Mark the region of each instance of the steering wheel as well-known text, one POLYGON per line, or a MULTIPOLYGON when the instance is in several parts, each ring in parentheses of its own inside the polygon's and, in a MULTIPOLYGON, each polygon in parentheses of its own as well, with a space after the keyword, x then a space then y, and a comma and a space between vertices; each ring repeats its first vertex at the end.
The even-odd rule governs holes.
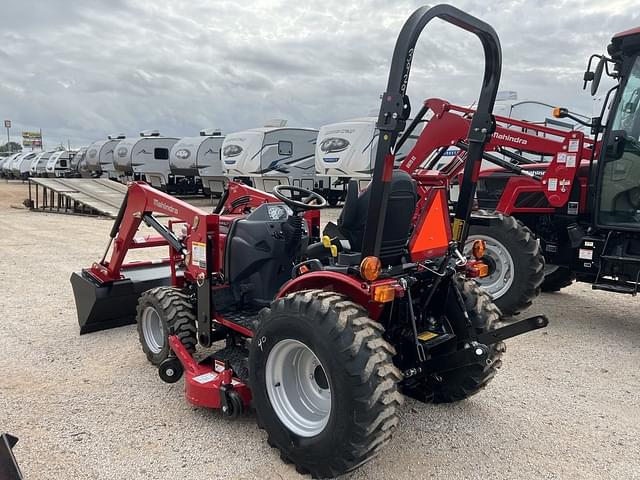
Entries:
POLYGON ((317 193, 310 190, 295 186, 287 185, 276 185, 272 192, 274 196, 290 207, 295 211, 317 210, 327 206, 327 200, 317 193), (297 193, 306 200, 304 201, 294 200, 282 193, 288 191, 294 194, 297 193), (310 202, 316 200, 316 204, 310 204, 310 202))

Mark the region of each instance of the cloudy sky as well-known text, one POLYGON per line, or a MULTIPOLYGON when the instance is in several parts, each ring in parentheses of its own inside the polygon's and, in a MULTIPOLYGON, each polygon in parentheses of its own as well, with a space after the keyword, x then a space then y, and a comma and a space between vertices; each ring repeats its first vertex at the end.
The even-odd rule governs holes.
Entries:
MULTIPOLYGON (((392 50, 403 21, 423 2, 408 0, 311 1, 113 0, 4 0, 0 9, 0 117, 13 120, 13 140, 19 140, 20 130, 42 128, 46 145, 63 142, 78 146, 119 131, 134 136, 142 129, 157 128, 165 135, 180 136, 194 135, 202 128, 216 127, 229 132, 262 125, 266 119, 286 118, 290 125, 319 127, 324 124, 364 115, 379 107, 379 95, 385 88, 392 50)), ((613 33, 640 25, 640 0, 527 0, 479 1, 452 0, 453 4, 492 24, 501 38, 504 62, 501 89, 518 91, 518 97, 565 105, 591 115, 593 100, 582 88, 582 73, 589 54, 604 51, 613 33)), ((439 22, 428 26, 417 48, 408 92, 415 107, 424 98, 436 96, 467 104, 476 98, 483 67, 482 52, 476 38, 439 22)))

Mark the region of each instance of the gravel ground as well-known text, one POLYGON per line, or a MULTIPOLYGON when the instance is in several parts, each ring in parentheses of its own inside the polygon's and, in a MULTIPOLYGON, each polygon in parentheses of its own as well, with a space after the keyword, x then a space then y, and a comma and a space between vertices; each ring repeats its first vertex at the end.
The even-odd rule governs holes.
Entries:
MULTIPOLYGON (((111 221, 92 218, 36 213, 9 207, 21 203, 27 189, 21 184, 0 182, 0 305, 4 334, 0 336, 0 429, 21 438, 14 452, 27 479, 161 479, 180 478, 289 479, 302 478, 265 443, 266 435, 257 428, 252 413, 233 423, 219 413, 191 407, 182 396, 182 381, 171 386, 163 383, 141 353, 134 325, 80 337, 69 278, 72 271, 88 266, 102 255, 111 221)), ((508 341, 503 367, 488 389, 468 401, 446 406, 427 405, 408 400, 402 410, 399 428, 380 456, 344 479, 430 478, 437 479, 640 479, 640 324, 636 298, 593 291, 586 285, 577 284, 558 294, 543 294, 529 311, 548 314, 552 324, 547 329, 508 341)))

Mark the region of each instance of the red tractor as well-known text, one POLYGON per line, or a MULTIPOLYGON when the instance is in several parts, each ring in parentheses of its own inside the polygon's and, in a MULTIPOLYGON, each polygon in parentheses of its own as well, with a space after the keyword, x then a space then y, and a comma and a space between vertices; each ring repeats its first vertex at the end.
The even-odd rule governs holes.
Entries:
MULTIPOLYGON (((575 280, 591 283, 594 289, 637 295, 640 275, 640 169, 636 166, 640 161, 640 115, 638 111, 640 100, 640 28, 615 34, 608 48, 609 57, 598 55, 591 56, 584 76, 585 84, 592 81, 591 92, 595 95, 603 72, 617 80, 617 84, 607 92, 601 114, 588 123, 563 108, 554 109, 554 116, 561 118, 569 117, 590 129, 594 139, 587 138, 583 132, 561 130, 497 117, 498 128, 485 148, 484 158, 500 167, 482 171, 478 177, 477 204, 484 214, 472 216, 468 245, 478 238, 486 241, 486 252, 482 258, 489 265, 490 275, 478 281, 485 286, 500 273, 509 273, 499 284, 510 285, 510 289, 489 288, 497 303, 508 313, 519 308, 519 301, 530 302, 530 295, 512 295, 524 286, 530 287, 541 281, 540 274, 530 267, 538 264, 537 255, 514 244, 500 227, 477 225, 483 217, 497 216, 519 222, 540 241, 546 264, 542 290, 553 292, 569 285, 575 280), (611 112, 603 126, 606 109, 609 105, 611 112), (595 71, 590 70, 596 57, 598 61, 595 71), (537 155, 540 161, 531 161, 531 155, 537 155)), ((417 178, 424 177, 433 182, 437 176, 455 179, 464 162, 466 144, 458 129, 468 125, 473 110, 451 105, 432 98, 415 118, 419 122, 429 110, 434 113, 414 149, 402 166, 417 178), (430 171, 441 152, 452 144, 462 150, 440 173, 430 171)), ((411 125, 404 135, 411 135, 411 125)))
POLYGON ((191 404, 219 409, 232 419, 253 405, 272 446, 279 449, 282 458, 316 477, 333 477, 367 462, 388 442, 397 423, 402 392, 424 401, 453 402, 472 396, 488 384, 501 364, 505 339, 548 325, 545 316, 535 316, 502 327, 499 311, 471 279, 486 267, 480 262, 467 261, 462 254, 483 150, 495 128, 492 112, 502 66, 498 37, 489 25, 451 6, 418 9, 403 26, 394 51, 387 89, 383 96, 377 125, 380 130, 373 179, 367 191, 346 201, 342 219, 366 218, 363 229, 344 221, 341 226, 350 239, 320 237, 318 211, 327 201, 314 192, 291 186, 277 186, 272 195, 231 182, 216 211, 210 214, 141 183, 132 183, 112 230, 110 246, 101 261, 71 276, 82 333, 136 322, 142 348, 165 382, 174 382, 185 376, 185 395, 191 404), (416 41, 427 23, 437 17, 477 35, 486 55, 482 90, 465 140, 469 146, 452 233, 445 188, 433 185, 420 202, 421 211, 414 226, 414 217, 419 197, 418 186, 407 172, 393 170, 396 140, 410 114, 409 100, 405 93, 416 41), (170 256, 158 262, 123 262, 129 249, 166 246, 170 256), (142 222, 156 231, 158 235, 135 236, 142 222), (212 355, 197 354, 196 347, 216 347, 212 355), (157 214, 171 217, 166 226, 158 220, 157 214))
MULTIPOLYGON (((545 264, 540 243, 528 225, 520 219, 521 205, 513 203, 519 192, 531 192, 532 187, 539 190, 547 181, 539 167, 541 159, 552 159, 551 163, 546 165, 546 176, 561 182, 551 196, 551 201, 561 205, 567 202, 569 197, 563 178, 573 175, 581 158, 597 146, 581 132, 556 129, 503 117, 495 116, 496 128, 483 153, 483 159, 500 167, 481 172, 477 198, 495 194, 492 185, 486 185, 483 180, 492 175, 511 179, 498 207, 479 202, 480 210, 472 213, 464 255, 473 258, 473 246, 477 239, 483 242, 481 259, 488 267, 488 275, 475 280, 493 297, 495 303, 505 315, 513 315, 528 307, 539 293, 544 277, 545 264), (533 153, 537 160, 531 158, 533 153)), ((467 155, 468 146, 465 139, 474 109, 453 105, 443 99, 433 98, 425 101, 413 124, 408 128, 409 133, 418 122, 427 121, 415 145, 400 165, 401 169, 411 174, 418 183, 421 190, 428 190, 434 185, 446 185, 448 189, 459 183, 467 155), (443 154, 457 148, 457 153, 447 162, 442 162, 443 154)))

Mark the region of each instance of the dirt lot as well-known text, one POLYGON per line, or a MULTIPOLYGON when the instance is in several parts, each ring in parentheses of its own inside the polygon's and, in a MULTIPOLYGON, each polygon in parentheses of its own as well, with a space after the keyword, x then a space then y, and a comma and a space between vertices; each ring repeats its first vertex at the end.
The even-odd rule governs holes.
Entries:
MULTIPOLYGON (((4 332, 0 337, 0 429, 21 438, 14 450, 27 479, 158 479, 181 478, 287 479, 300 478, 267 444, 251 413, 233 424, 216 412, 190 407, 182 396, 182 381, 172 386, 163 383, 141 353, 134 325, 80 337, 69 279, 71 272, 89 265, 102 255, 111 221, 92 218, 36 213, 9 207, 20 204, 27 191, 24 185, 0 182, 0 308, 4 332)), ((541 296, 530 311, 545 313, 552 319, 548 330, 509 340, 502 370, 486 391, 457 405, 436 406, 407 401, 402 409, 401 422, 393 439, 379 457, 345 478, 359 479, 424 478, 445 479, 640 479, 640 318, 637 298, 592 291, 588 285, 575 285, 560 293, 541 296)))

